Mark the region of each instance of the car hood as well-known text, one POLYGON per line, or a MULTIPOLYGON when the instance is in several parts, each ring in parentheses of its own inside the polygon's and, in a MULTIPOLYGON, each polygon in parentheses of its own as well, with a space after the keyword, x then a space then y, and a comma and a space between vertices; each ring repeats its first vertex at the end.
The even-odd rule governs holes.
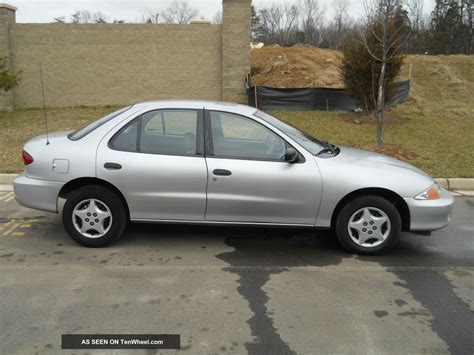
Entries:
POLYGON ((338 155, 332 158, 315 157, 323 180, 323 184, 328 191, 341 190, 354 191, 359 189, 368 188, 384 188, 395 192, 404 197, 415 196, 433 184, 434 180, 427 174, 421 170, 409 164, 393 158, 381 154, 366 150, 346 147, 342 146, 338 155))
POLYGON ((430 179, 430 176, 420 169, 412 165, 394 158, 368 150, 352 148, 348 147, 339 147, 340 151, 339 155, 341 160, 343 160, 348 163, 353 164, 361 165, 367 167, 372 167, 390 169, 400 169, 409 171, 415 173, 420 174, 430 179))

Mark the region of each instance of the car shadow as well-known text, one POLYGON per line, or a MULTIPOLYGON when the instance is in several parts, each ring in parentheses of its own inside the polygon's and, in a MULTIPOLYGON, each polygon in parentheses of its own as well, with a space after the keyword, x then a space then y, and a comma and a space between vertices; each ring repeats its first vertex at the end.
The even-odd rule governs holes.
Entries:
POLYGON ((233 260, 240 265, 267 265, 294 266, 313 265, 317 259, 326 264, 323 260, 337 256, 341 258, 351 256, 340 247, 335 235, 328 231, 296 228, 242 227, 222 226, 179 225, 171 224, 131 223, 122 238, 118 243, 122 246, 129 244, 151 245, 156 246, 164 242, 172 242, 177 248, 181 246, 199 244, 203 246, 217 246, 231 247, 245 251, 240 260, 233 260))
POLYGON ((399 243, 391 250, 385 254, 372 256, 354 256, 343 249, 339 243, 335 234, 330 231, 294 228, 244 227, 221 226, 186 225, 142 223, 131 223, 127 229, 123 238, 117 243, 121 246, 130 245, 146 245, 157 247, 163 242, 172 243, 178 249, 182 246, 198 245, 204 247, 210 247, 228 246, 241 250, 232 261, 232 265, 278 265, 288 267, 310 265, 323 265, 334 264, 334 259, 353 258, 363 262, 367 262, 385 267, 414 267, 419 266, 442 267, 469 267, 474 266, 470 250, 462 251, 461 246, 451 243, 454 238, 448 231, 434 232, 432 236, 421 236, 410 233, 402 233, 399 243))

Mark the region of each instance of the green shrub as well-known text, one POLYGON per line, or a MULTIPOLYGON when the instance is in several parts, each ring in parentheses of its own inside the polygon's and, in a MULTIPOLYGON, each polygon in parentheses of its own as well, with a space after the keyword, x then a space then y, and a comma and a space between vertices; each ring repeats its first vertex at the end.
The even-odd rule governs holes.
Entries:
MULTIPOLYGON (((343 55, 342 63, 340 69, 344 83, 351 92, 353 96, 361 101, 364 109, 368 112, 372 112, 375 107, 378 90, 378 85, 382 62, 376 60, 369 52, 366 47, 361 41, 361 37, 358 33, 354 32, 347 37, 341 48, 343 55)), ((390 97, 390 87, 400 70, 403 60, 403 55, 396 53, 391 60, 387 62, 385 78, 385 98, 390 97)), ((368 46, 376 57, 382 57, 382 46, 380 42, 376 37, 376 33, 380 33, 376 27, 379 24, 375 23, 365 30, 365 38, 368 46)), ((397 25, 394 21, 389 27, 389 32, 397 31, 397 25)))
POLYGON ((7 64, 7 60, 4 56, 3 58, 0 58, 0 89, 3 89, 4 91, 8 91, 10 90, 17 85, 21 79, 20 74, 22 73, 14 73, 10 71, 7 64))

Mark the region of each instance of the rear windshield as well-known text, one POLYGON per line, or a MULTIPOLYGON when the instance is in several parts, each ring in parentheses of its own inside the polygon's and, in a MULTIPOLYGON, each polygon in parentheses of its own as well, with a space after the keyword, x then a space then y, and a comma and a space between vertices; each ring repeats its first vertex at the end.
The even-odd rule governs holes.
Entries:
POLYGON ((73 141, 78 140, 84 137, 102 125, 114 118, 130 109, 133 106, 130 106, 123 108, 113 112, 99 119, 80 129, 69 134, 68 138, 73 141))

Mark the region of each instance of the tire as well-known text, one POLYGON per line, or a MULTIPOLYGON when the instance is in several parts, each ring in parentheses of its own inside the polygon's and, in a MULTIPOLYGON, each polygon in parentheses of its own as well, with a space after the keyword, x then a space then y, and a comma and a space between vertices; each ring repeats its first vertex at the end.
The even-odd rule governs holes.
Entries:
POLYGON ((396 207, 389 201, 381 197, 375 196, 363 196, 350 201, 344 206, 337 217, 336 226, 336 232, 339 240, 343 247, 351 253, 369 255, 382 254, 395 246, 398 241, 401 230, 401 220, 400 215, 396 207))
POLYGON ((64 206, 62 218, 65 229, 74 241, 83 246, 96 248, 108 245, 119 239, 126 227, 128 222, 128 216, 126 207, 120 197, 116 193, 109 189, 98 185, 89 185, 81 188, 73 192, 68 198, 64 206))

